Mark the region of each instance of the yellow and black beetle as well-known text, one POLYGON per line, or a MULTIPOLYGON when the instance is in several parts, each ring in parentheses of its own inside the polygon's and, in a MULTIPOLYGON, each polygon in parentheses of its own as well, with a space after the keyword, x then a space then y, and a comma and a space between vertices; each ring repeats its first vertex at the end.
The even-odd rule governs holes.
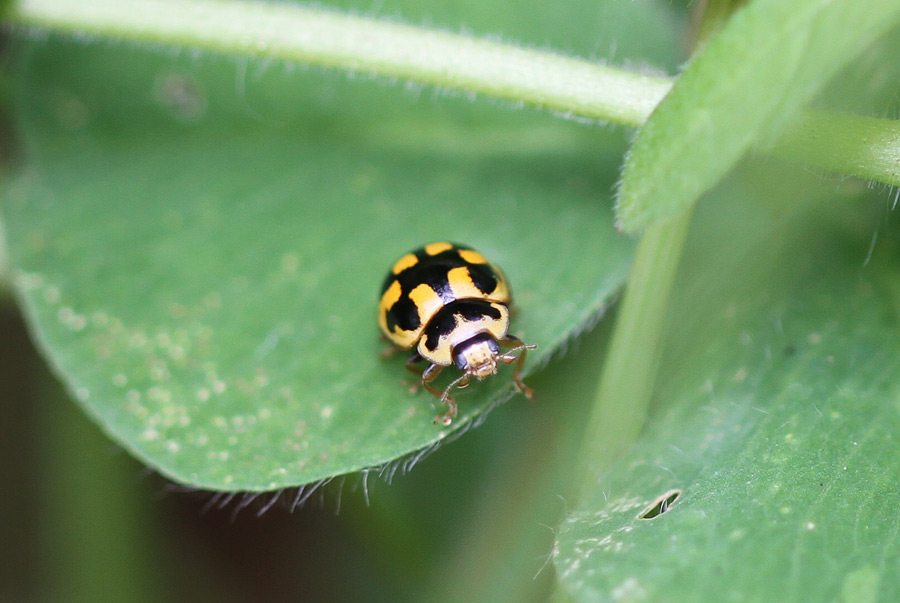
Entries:
POLYGON ((498 361, 506 364, 517 363, 513 378, 516 388, 530 399, 533 391, 521 381, 520 373, 525 361, 527 350, 537 348, 509 334, 511 294, 503 274, 481 254, 466 246, 445 242, 435 242, 410 252, 396 262, 384 281, 378 313, 378 322, 385 336, 399 349, 408 350, 419 345, 406 364, 410 370, 421 375, 423 386, 448 406, 448 411, 435 417, 435 423, 449 425, 457 413, 457 406, 450 392, 454 387, 466 387, 473 376, 480 380, 497 373, 498 361), (445 366, 455 364, 463 373, 442 392, 431 384, 445 366), (432 364, 423 370, 416 364, 423 360, 432 364))

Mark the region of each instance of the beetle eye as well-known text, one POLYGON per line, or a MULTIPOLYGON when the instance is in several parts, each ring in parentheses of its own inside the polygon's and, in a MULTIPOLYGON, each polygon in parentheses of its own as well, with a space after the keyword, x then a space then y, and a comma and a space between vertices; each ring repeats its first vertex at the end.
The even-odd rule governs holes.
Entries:
POLYGON ((467 359, 465 353, 467 349, 474 341, 470 340, 456 346, 453 352, 454 365, 461 370, 465 371, 468 365, 467 359))

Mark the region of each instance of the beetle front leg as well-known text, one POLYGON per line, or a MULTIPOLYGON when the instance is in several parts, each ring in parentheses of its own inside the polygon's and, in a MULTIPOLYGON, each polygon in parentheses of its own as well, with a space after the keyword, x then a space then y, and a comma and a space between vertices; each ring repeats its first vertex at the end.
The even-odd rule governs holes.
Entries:
MULTIPOLYGON (((421 381, 422 385, 431 393, 443 401, 444 392, 438 389, 431 384, 440 374, 444 367, 443 365, 431 364, 428 368, 423 371, 418 371, 422 378, 421 381)), ((415 367, 409 369, 415 371, 415 367)), ((408 362, 408 367, 410 366, 408 362)))
POLYGON ((450 425, 457 412, 457 406, 455 400, 449 393, 453 386, 452 383, 446 390, 442 391, 433 386, 431 382, 435 380, 444 368, 442 365, 433 364, 426 369, 422 375, 422 383, 426 389, 440 399, 440 403, 448 405, 448 410, 438 415, 434 418, 434 423, 438 423, 444 426, 450 425))
POLYGON ((422 376, 425 370, 419 363, 423 360, 422 356, 417 353, 419 352, 414 352, 409 358, 406 363, 406 368, 417 375, 422 376))
POLYGON ((533 399, 533 390, 522 382, 520 374, 524 366, 528 349, 535 349, 537 346, 533 344, 525 344, 520 340, 513 336, 508 336, 499 342, 501 346, 508 348, 512 348, 509 353, 498 356, 498 359, 506 364, 517 363, 513 377, 514 383, 518 391, 522 393, 529 399, 533 399), (517 356, 513 353, 517 351, 521 351, 517 356))
POLYGON ((425 370, 425 368, 419 364, 424 360, 417 352, 414 352, 408 359, 405 365, 408 371, 415 374, 418 378, 412 383, 406 380, 403 380, 404 385, 408 386, 410 394, 413 394, 417 392, 421 378, 425 370))

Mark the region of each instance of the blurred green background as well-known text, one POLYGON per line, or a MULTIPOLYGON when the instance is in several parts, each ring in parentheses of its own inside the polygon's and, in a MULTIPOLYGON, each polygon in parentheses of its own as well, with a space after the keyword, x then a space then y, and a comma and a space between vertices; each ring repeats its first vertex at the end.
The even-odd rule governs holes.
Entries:
MULTIPOLYGON (((370 240, 337 223, 315 235, 323 257, 302 272, 313 285, 330 258, 377 284, 384 262, 370 251, 401 232, 404 247, 440 231, 445 222, 486 242, 520 278, 512 283, 525 308, 517 323, 560 352, 528 381, 538 394, 533 404, 517 398, 492 410, 484 423, 426 455, 407 473, 402 461, 367 473, 352 473, 315 488, 254 496, 217 494, 172 483, 134 459, 103 432, 98 423, 132 446, 134 433, 116 431, 118 404, 69 397, 52 371, 75 366, 68 383, 110 376, 85 350, 69 316, 57 316, 47 292, 11 294, 9 272, 0 279, 0 601, 282 601, 540 601, 554 595, 556 567, 575 567, 566 585, 582 597, 617 591, 609 588, 636 572, 665 589, 674 579, 684 601, 706 588, 710 599, 728 592, 735 575, 751 584, 731 597, 744 601, 788 582, 795 601, 818 588, 849 601, 897 593, 895 489, 896 360, 890 351, 898 331, 894 191, 765 159, 749 159, 700 203, 672 306, 669 343, 646 434, 579 509, 570 498, 570 474, 615 311, 588 325, 628 268, 631 241, 611 234, 611 199, 631 131, 547 115, 539 110, 356 74, 108 41, 14 35, 7 43, 3 164, 7 173, 23 173, 3 202, 16 261, 43 268, 68 286, 86 276, 113 276, 94 290, 64 289, 78 304, 102 308, 121 287, 121 305, 139 324, 143 311, 127 306, 144 293, 112 259, 133 263, 135 275, 174 257, 170 274, 150 271, 148 291, 202 291, 208 274, 190 274, 196 263, 221 256, 249 262, 292 227, 281 200, 309 179, 335 204, 354 192, 374 214, 409 206, 408 223, 441 209, 420 231, 401 223, 375 222, 370 240), (246 224, 242 239, 222 237, 209 247, 179 247, 195 228, 167 215, 176 243, 155 257, 127 244, 158 225, 150 219, 174 188, 197 203, 198 228, 246 224), (636 506, 670 487, 684 487, 683 512, 635 527, 636 506), (511 212, 463 222, 480 203, 480 190, 511 212), (623 560, 603 536, 632 531, 637 547, 623 560), (217 186, 258 203, 217 205, 202 196, 217 186), (552 257, 570 258, 566 273, 552 271, 552 257), (28 335, 27 320, 41 324, 43 340, 28 335), (680 563, 706 571, 698 585, 680 563), (275 220, 254 231, 256 210, 275 220), (835 567, 836 586, 815 576, 835 567), (330 256, 327 245, 342 238, 348 243, 330 256)), ((534 2, 344 3, 339 8, 539 47, 658 74, 676 74, 691 44, 690 3, 570 0, 552 5, 534 2)), ((374 404, 348 394, 349 423, 369 423, 391 443, 392 407, 403 363, 384 370, 372 360, 380 347, 373 325, 360 339, 329 341, 319 368, 352 393, 372 389, 374 404), (378 378, 354 382, 356 359, 378 378)), ((819 107, 897 116, 896 31, 855 62, 817 101, 819 107)), ((397 416, 413 413, 419 427, 396 431, 414 443, 431 433, 429 404, 418 397, 397 407, 397 416)), ((373 440, 336 443, 331 453, 392 458, 373 440)), ((263 291, 259 315, 237 317, 254 327, 290 310, 263 291)), ((376 302, 340 298, 358 309, 346 322, 369 324, 376 302)), ((213 463, 198 482, 223 483, 222 471, 213 463)), ((318 396, 333 380, 305 383, 318 396)), ((239 367, 247 350, 225 348, 239 367)), ((249 468, 242 483, 267 484, 249 468)), ((463 412, 481 412, 471 395, 463 412)), ((499 382, 479 391, 503 395, 499 382)), ((364 281, 346 280, 344 293, 364 281)))

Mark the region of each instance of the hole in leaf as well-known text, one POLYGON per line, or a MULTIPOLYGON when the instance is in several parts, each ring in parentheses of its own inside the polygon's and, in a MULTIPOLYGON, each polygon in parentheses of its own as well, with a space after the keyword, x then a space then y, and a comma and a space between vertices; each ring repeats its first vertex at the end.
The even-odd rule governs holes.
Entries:
POLYGON ((681 495, 681 490, 674 489, 667 492, 660 496, 646 509, 637 517, 640 519, 652 519, 667 512, 681 495))

